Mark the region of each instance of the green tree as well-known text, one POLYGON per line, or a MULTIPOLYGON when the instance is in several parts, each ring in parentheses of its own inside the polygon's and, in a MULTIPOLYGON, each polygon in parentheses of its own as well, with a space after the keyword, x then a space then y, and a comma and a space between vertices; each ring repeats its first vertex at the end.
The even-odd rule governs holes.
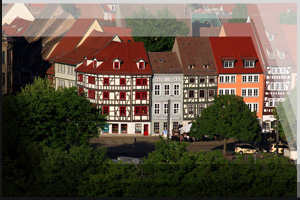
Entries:
POLYGON ((34 80, 34 83, 23 88, 21 93, 17 95, 18 104, 23 108, 20 113, 22 120, 21 126, 22 128, 22 135, 27 136, 32 140, 40 142, 45 145, 51 147, 62 147, 67 149, 73 146, 88 145, 90 137, 91 138, 99 135, 99 128, 102 129, 106 121, 105 116, 100 115, 100 110, 96 109, 84 96, 79 96, 76 88, 59 88, 56 92, 47 79, 38 78, 34 80))
POLYGON ((289 12, 289 13, 284 12, 280 14, 279 19, 280 24, 286 24, 293 25, 297 25, 297 13, 293 12, 289 12))
POLYGON ((151 52, 160 51, 171 51, 176 36, 185 36, 188 34, 189 30, 188 26, 184 22, 176 20, 175 16, 170 13, 167 8, 163 10, 158 10, 156 16, 146 11, 146 10, 143 6, 140 11, 125 19, 128 27, 133 28, 131 33, 133 37, 135 42, 143 42, 147 51, 151 52))
POLYGON ((65 12, 69 13, 76 19, 80 16, 81 12, 82 11, 73 4, 60 4, 60 5, 63 9, 65 12))
POLYGON ((200 138, 205 135, 208 135, 212 139, 215 135, 219 138, 224 140, 223 153, 225 157, 226 153, 227 141, 230 138, 234 138, 243 141, 260 141, 261 128, 257 119, 256 113, 249 110, 248 106, 244 102, 242 97, 235 95, 222 95, 220 96, 216 96, 214 100, 213 105, 203 110, 203 112, 200 118, 198 118, 193 122, 191 130, 191 136, 196 138, 200 138))
POLYGON ((235 8, 233 8, 232 15, 232 19, 229 20, 230 23, 245 23, 248 17, 247 5, 245 4, 237 4, 235 8))

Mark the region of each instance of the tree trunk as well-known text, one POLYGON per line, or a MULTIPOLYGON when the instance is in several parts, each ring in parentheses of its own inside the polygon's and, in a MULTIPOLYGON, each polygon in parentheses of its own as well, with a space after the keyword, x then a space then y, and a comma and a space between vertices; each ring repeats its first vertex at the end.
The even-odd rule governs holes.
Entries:
POLYGON ((224 138, 223 150, 223 154, 224 158, 226 158, 227 152, 227 138, 224 138))

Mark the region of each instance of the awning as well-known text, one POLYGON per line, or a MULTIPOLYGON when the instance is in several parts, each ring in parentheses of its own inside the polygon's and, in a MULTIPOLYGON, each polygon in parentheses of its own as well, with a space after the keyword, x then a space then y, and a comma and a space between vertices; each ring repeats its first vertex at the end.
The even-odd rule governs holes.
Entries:
POLYGON ((180 128, 179 129, 180 131, 184 131, 185 133, 189 133, 191 128, 192 124, 189 124, 180 128))

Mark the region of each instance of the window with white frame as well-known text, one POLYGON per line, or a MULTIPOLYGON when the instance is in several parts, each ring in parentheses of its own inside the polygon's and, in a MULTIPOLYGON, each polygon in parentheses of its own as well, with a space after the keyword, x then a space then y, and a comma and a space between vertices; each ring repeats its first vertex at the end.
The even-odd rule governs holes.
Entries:
POLYGON ((285 53, 284 52, 280 52, 279 57, 280 59, 284 59, 285 53))
POLYGON ((219 78, 219 82, 222 83, 235 83, 236 81, 236 75, 220 75, 219 78))
POLYGON ((163 126, 163 130, 167 130, 168 128, 168 123, 166 122, 164 122, 163 126))
POLYGON ((284 99, 282 98, 270 98, 269 101, 269 107, 276 107, 279 103, 280 102, 284 101, 284 99))
POLYGON ((259 92, 258 88, 246 88, 248 89, 244 88, 242 90, 242 96, 245 97, 258 97, 259 92))
POLYGON ((189 104, 188 107, 188 114, 194 114, 194 105, 193 104, 189 104))
POLYGON ((273 41, 274 39, 274 34, 269 34, 268 37, 269 41, 273 41))
POLYGON ((271 90, 274 90, 275 88, 275 83, 273 81, 271 84, 271 90))
POLYGON ((173 94, 177 96, 178 94, 179 96, 179 87, 181 87, 177 84, 176 84, 172 87, 174 87, 173 94))
POLYGON ((155 133, 159 133, 159 122, 154 122, 154 131, 155 133))
POLYGON ((256 112, 257 114, 258 110, 258 103, 246 103, 246 104, 250 110, 252 112, 256 112))
POLYGON ((224 68, 233 68, 234 66, 234 61, 225 61, 223 62, 224 68))
POLYGON ((284 90, 285 88, 285 83, 281 82, 283 83, 280 83, 280 90, 284 90))
POLYGON ((203 114, 202 113, 205 107, 205 104, 199 104, 199 114, 203 114))
POLYGON ((154 114, 159 115, 160 113, 160 104, 154 104, 154 114))
POLYGON ((254 68, 255 66, 255 61, 245 61, 244 64, 245 68, 254 68))
POLYGON ((173 114, 179 114, 179 103, 174 103, 173 106, 173 114))
POLYGON ((179 123, 177 122, 173 122, 173 130, 178 131, 179 125, 179 123))
POLYGON ((164 103, 164 114, 168 114, 168 104, 166 103, 164 103))
POLYGON ((159 94, 160 96, 160 85, 154 85, 154 95, 158 96, 159 94))
POLYGON ((259 76, 257 75, 243 75, 242 77, 242 81, 243 83, 254 82, 259 82, 259 76))
POLYGON ((235 95, 236 92, 234 91, 237 89, 233 88, 221 88, 223 89, 219 89, 219 95, 235 95))
POLYGON ((170 95, 170 85, 164 85, 164 95, 170 95))
POLYGON ((275 58, 275 54, 274 53, 270 53, 269 56, 270 59, 274 59, 275 58))

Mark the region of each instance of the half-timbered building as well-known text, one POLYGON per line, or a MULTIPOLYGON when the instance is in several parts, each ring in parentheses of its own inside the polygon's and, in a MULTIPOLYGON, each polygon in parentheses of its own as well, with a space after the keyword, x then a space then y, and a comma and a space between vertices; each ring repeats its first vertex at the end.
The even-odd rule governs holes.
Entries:
POLYGON ((95 54, 86 55, 81 65, 75 70, 77 75, 76 80, 80 92, 86 92, 88 100, 102 110, 102 114, 106 114, 108 122, 102 133, 117 134, 140 134, 147 135, 150 133, 151 99, 151 92, 152 72, 145 48, 142 42, 134 43, 129 42, 123 43, 112 41, 103 49, 95 54))
POLYGON ((172 51, 176 53, 179 59, 180 64, 184 74, 183 79, 183 120, 183 125, 186 125, 194 120, 201 115, 203 109, 207 107, 213 103, 214 95, 218 94, 217 93, 217 72, 216 68, 213 54, 208 37, 176 37, 172 51))
POLYGON ((169 129, 172 134, 172 130, 177 133, 179 128, 183 123, 182 100, 182 92, 183 72, 180 65, 178 58, 175 52, 149 52, 148 54, 152 69, 153 73, 152 94, 152 127, 151 131, 155 134, 162 134, 163 132, 168 130, 168 101, 170 98, 170 125, 169 129))

